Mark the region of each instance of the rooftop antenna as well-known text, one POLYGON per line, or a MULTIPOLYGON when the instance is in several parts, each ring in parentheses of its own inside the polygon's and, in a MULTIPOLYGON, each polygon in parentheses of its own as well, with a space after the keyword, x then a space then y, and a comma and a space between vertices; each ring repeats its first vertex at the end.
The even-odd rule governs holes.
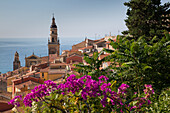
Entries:
POLYGON ((120 32, 118 29, 118 34, 119 36, 119 32, 120 32))
POLYGON ((110 35, 111 37, 111 33, 110 31, 110 35))
POLYGON ((95 41, 96 39, 96 35, 98 34, 95 34, 95 41))

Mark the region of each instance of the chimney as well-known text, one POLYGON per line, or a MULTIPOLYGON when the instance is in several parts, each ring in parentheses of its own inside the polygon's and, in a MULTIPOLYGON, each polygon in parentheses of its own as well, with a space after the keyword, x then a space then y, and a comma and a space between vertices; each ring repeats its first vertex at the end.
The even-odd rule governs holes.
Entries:
POLYGON ((38 83, 40 83, 40 77, 38 80, 38 83))
POLYGON ((21 77, 21 83, 25 82, 24 81, 23 77, 21 77))
POLYGON ((13 88, 12 93, 12 98, 14 98, 15 94, 15 84, 13 80, 12 86, 12 90, 13 88))

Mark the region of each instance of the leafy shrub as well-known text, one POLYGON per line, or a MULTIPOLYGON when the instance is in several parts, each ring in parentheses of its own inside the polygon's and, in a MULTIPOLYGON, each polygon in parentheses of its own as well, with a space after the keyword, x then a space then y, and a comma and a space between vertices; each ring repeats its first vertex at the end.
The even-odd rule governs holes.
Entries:
MULTIPOLYGON (((121 86, 117 89, 113 87, 115 83, 113 82, 112 84, 108 82, 108 78, 104 76, 100 76, 98 81, 91 79, 91 76, 84 76, 80 78, 76 78, 76 76, 74 75, 70 75, 72 76, 68 77, 66 83, 58 85, 57 85, 52 81, 49 80, 44 82, 44 84, 42 84, 36 87, 28 94, 23 98, 23 102, 25 106, 29 106, 31 108, 26 110, 34 111, 39 110, 39 112, 76 112, 107 112, 111 111, 116 112, 129 112, 127 111, 138 112, 143 111, 143 107, 149 106, 150 104, 151 95, 155 93, 151 85, 145 85, 144 93, 140 97, 135 94, 130 94, 131 91, 128 84, 121 84, 121 86), (38 108, 41 107, 41 109, 38 108)), ((11 104, 18 106, 20 105, 18 100, 21 100, 21 96, 17 96, 8 103, 11 104)))
POLYGON ((170 107, 169 109, 170 103, 170 88, 167 89, 162 91, 162 93, 158 96, 158 100, 157 98, 152 100, 154 101, 153 102, 151 106, 150 107, 149 106, 147 110, 148 112, 161 113, 169 113, 170 111, 170 107))
POLYGON ((113 77, 113 79, 118 80, 120 84, 124 82, 128 84, 136 91, 138 90, 138 94, 143 88, 144 84, 153 84, 153 86, 157 91, 157 93, 161 92, 162 89, 167 87, 170 86, 170 81, 169 83, 170 76, 169 72, 170 68, 169 64, 170 60, 169 56, 170 52, 170 37, 169 33, 166 33, 164 37, 160 40, 156 42, 155 43, 156 37, 155 37, 150 41, 149 42, 145 40, 145 37, 140 37, 137 41, 133 40, 128 40, 127 37, 118 37, 116 42, 112 41, 111 46, 116 50, 113 50, 105 49, 106 52, 111 53, 110 59, 113 63, 114 67, 113 68, 116 73, 113 77), (115 66, 119 64, 119 67, 115 66))

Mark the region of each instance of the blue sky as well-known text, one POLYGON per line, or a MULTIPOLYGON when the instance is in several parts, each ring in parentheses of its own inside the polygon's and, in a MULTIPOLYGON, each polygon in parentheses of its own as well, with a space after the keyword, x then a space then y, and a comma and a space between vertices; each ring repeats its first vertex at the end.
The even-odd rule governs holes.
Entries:
MULTIPOLYGON (((96 37, 102 37, 106 34, 112 33, 112 35, 117 35, 119 31, 123 31, 127 29, 125 25, 124 19, 126 18, 126 11, 127 7, 124 6, 123 3, 130 0, 1 0, 0 3, 0 38, 44 38, 49 37, 49 29, 51 22, 52 14, 55 13, 56 22, 58 27, 59 37, 96 37)), ((163 3, 170 0, 162 0, 163 3)))

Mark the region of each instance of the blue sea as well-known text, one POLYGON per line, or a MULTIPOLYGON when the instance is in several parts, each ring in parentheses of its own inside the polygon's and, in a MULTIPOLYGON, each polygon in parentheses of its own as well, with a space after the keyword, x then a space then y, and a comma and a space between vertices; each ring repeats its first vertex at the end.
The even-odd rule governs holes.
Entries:
MULTIPOLYGON (((34 51, 34 54, 40 57, 47 56, 48 50, 48 39, 46 38, 0 38, 0 71, 1 73, 5 73, 13 70, 13 65, 14 55, 16 51, 19 53, 19 57, 21 64, 21 66, 25 66, 25 56, 27 56, 27 57, 33 54, 34 51)), ((61 54, 63 50, 70 50, 72 46, 73 45, 78 43, 85 40, 83 39, 85 38, 60 38, 60 54, 61 54)))

